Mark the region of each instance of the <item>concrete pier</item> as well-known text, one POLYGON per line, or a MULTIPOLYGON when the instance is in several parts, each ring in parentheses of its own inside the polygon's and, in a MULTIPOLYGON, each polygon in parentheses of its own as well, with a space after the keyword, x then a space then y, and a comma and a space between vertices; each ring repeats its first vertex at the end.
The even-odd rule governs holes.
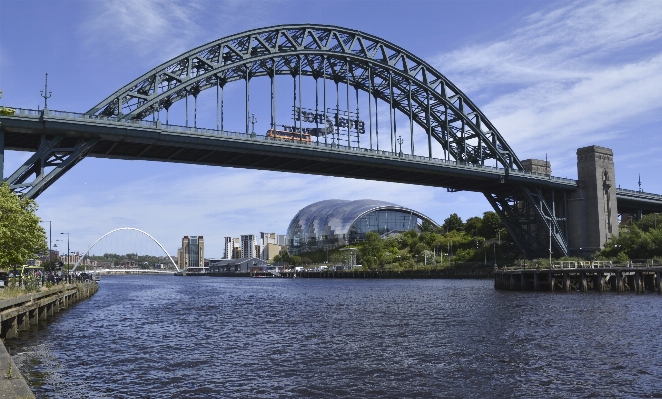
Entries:
MULTIPOLYGON (((16 338, 21 331, 28 330, 33 325, 43 322, 57 313, 68 308, 70 304, 89 297, 98 291, 98 285, 92 282, 82 284, 58 286, 36 293, 0 301, 0 336, 3 340, 16 338)), ((0 348, 0 399, 9 398, 31 398, 35 397, 3 344, 0 348)))
POLYGON ((603 292, 609 290, 617 292, 624 292, 628 291, 637 293, 656 292, 662 295, 662 267, 605 267, 603 268, 550 269, 525 269, 501 270, 494 272, 494 288, 498 290, 515 291, 560 291, 564 292, 577 291, 583 292, 592 291, 603 292))

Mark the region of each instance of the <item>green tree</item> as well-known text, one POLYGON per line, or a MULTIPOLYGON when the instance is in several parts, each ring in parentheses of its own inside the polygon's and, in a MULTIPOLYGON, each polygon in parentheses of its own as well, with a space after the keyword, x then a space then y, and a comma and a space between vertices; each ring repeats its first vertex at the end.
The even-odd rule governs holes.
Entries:
POLYGON ((443 230, 448 232, 455 231, 463 231, 464 229, 464 223, 463 223, 461 218, 455 213, 454 213, 444 220, 444 224, 442 226, 443 230))
POLYGON ((644 232, 648 232, 653 229, 662 229, 662 214, 658 215, 659 214, 649 214, 643 216, 640 220, 635 222, 636 226, 644 232))
POLYGON ((468 234, 472 236, 480 235, 482 231, 483 219, 479 217, 475 216, 467 219, 467 220, 464 227, 464 231, 468 234))
POLYGON ((595 255, 599 257, 614 258, 622 259, 624 258, 635 259, 639 259, 652 258, 662 256, 662 229, 652 229, 646 232, 641 229, 635 224, 628 228, 621 231, 618 237, 614 237, 607 242, 604 249, 595 255))
POLYGON ((384 249, 384 243, 377 232, 367 232, 365 240, 362 244, 359 250, 359 254, 361 258, 361 262, 369 269, 371 270, 377 267, 379 263, 379 259, 381 256, 384 249))
POLYGON ((479 235, 487 239, 496 238, 499 234, 500 231, 503 239, 505 237, 505 227, 503 223, 497 213, 492 211, 488 211, 483 214, 481 229, 479 231, 479 235))
POLYGON ((33 200, 20 197, 11 192, 7 183, 3 183, 0 187, 0 268, 8 268, 13 265, 21 265, 37 254, 47 250, 45 230, 39 225, 41 219, 36 215, 37 205, 33 200))
POLYGON ((427 219, 423 219, 421 227, 421 231, 424 232, 435 232, 437 229, 432 222, 431 222, 427 219))

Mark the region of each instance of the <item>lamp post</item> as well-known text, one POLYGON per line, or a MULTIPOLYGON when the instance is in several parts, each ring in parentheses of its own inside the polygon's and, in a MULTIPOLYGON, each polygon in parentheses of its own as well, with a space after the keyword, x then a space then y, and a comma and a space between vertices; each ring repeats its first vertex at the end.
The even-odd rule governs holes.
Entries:
POLYGON ((44 223, 47 222, 49 223, 49 261, 52 261, 52 222, 50 221, 41 221, 44 222, 44 223))
POLYGON ((250 121, 252 125, 252 128, 251 137, 255 137, 255 133, 254 128, 255 123, 259 120, 256 118, 254 113, 252 113, 251 116, 250 121))
POLYGON ((552 218, 547 216, 543 216, 549 221, 549 264, 550 270, 552 267, 552 218))
POLYGON ((403 154, 402 151, 401 147, 403 143, 403 140, 401 136, 398 136, 397 143, 398 143, 400 147, 399 155, 401 158, 403 154))
MULTIPOLYGON (((70 241, 69 239, 70 233, 66 232, 67 233, 63 232, 60 234, 66 234, 67 236, 67 265, 69 265, 70 261, 70 245, 69 247, 70 241)), ((68 270, 68 274, 70 271, 71 270, 68 270)))
POLYGON ((493 243, 494 255, 494 268, 496 269, 498 268, 497 264, 496 255, 496 243, 493 243))

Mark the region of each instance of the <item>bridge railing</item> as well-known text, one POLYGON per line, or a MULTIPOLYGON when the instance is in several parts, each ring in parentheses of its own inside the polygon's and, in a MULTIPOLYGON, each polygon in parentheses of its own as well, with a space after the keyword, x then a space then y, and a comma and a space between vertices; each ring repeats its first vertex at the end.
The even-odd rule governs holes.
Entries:
MULTIPOLYGON (((152 121, 125 119, 114 116, 107 116, 87 115, 82 113, 45 109, 47 110, 38 110, 19 108, 13 108, 15 112, 14 116, 26 116, 36 118, 44 116, 74 120, 84 120, 117 123, 166 130, 199 134, 221 136, 260 141, 283 142, 297 146, 308 147, 319 147, 330 148, 338 151, 368 153, 395 158, 421 162, 460 166, 468 168, 501 172, 506 169, 486 165, 480 166, 474 164, 453 160, 449 160, 389 151, 341 145, 334 143, 315 141, 310 142, 286 141, 258 134, 211 129, 167 124, 163 124, 159 121, 152 121)), ((508 173, 529 176, 535 176, 545 179, 576 184, 575 180, 526 171, 510 169, 508 173)))
POLYGON ((645 196, 661 199, 662 199, 662 195, 653 193, 644 192, 644 191, 625 189, 621 188, 617 188, 616 191, 617 193, 626 194, 633 194, 634 197, 638 197, 645 196))

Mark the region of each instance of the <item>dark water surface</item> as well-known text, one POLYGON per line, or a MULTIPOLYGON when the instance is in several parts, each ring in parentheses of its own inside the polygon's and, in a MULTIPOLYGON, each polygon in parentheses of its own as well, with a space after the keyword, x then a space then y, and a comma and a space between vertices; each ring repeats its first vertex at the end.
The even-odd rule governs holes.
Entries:
POLYGON ((217 278, 158 276, 103 277, 97 294, 62 313, 46 324, 6 344, 38 398, 207 398, 248 397, 263 398, 298 397, 363 398, 488 397, 651 397, 662 398, 662 297, 655 294, 575 293, 523 293, 494 291, 490 280, 372 280, 217 278))

